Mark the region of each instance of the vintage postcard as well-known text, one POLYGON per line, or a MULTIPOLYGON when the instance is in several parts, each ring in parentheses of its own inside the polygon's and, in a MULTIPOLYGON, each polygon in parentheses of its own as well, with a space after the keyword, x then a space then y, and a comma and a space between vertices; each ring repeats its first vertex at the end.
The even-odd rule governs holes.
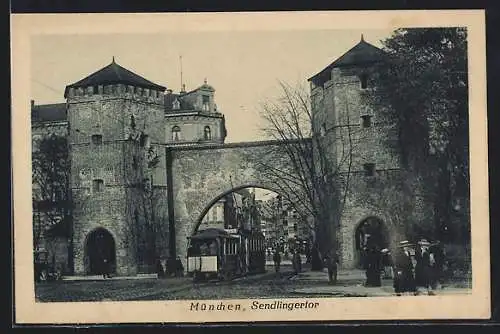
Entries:
POLYGON ((485 45, 485 11, 455 11, 386 11, 150 14, 12 15, 13 158, 15 317, 17 323, 69 324, 163 322, 188 323, 215 322, 458 319, 490 318, 490 286, 485 45))

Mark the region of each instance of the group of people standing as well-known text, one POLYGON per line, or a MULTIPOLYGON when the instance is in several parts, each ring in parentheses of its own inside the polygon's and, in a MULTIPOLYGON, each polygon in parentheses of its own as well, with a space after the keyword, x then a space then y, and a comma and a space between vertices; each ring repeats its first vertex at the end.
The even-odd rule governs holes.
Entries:
POLYGON ((421 287, 427 290, 428 294, 434 294, 434 290, 439 286, 442 276, 443 254, 441 248, 437 245, 432 245, 424 240, 417 244, 414 248, 404 241, 398 249, 394 257, 394 286, 395 292, 399 295, 402 293, 409 293, 418 294, 417 288, 421 287))
MULTIPOLYGON (((302 259, 298 250, 294 250, 293 253, 292 258, 291 260, 294 273, 296 275, 302 271, 302 259)), ((273 260, 276 274, 280 272, 281 259, 281 255, 279 251, 277 250, 276 250, 273 255, 273 260)))
POLYGON ((365 249, 364 264, 364 268, 366 271, 366 282, 364 286, 377 287, 382 285, 381 278, 392 278, 395 291, 398 295, 405 293, 412 293, 417 294, 419 287, 426 289, 430 295, 439 285, 442 275, 443 254, 441 249, 438 244, 432 244, 425 240, 420 240, 415 246, 406 241, 400 242, 400 244, 392 254, 388 249, 379 250, 375 245, 365 249))
POLYGON ((184 274, 184 268, 181 260, 179 256, 175 258, 168 258, 165 262, 157 258, 156 265, 156 271, 159 278, 164 278, 172 276, 177 277, 182 277, 184 274))

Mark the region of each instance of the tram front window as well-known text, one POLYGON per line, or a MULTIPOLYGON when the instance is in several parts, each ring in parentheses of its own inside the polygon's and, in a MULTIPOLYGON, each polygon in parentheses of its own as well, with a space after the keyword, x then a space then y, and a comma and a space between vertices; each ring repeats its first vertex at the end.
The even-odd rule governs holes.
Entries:
POLYGON ((207 244, 205 243, 203 243, 200 247, 200 252, 202 256, 205 255, 209 255, 209 248, 207 244))
POLYGON ((217 255, 217 245, 216 241, 214 241, 210 244, 209 249, 209 255, 213 255, 211 256, 217 255))

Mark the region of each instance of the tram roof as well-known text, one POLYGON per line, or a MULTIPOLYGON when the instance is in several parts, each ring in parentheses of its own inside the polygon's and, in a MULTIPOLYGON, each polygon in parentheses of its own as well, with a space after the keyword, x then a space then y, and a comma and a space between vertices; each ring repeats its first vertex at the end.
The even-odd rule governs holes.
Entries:
POLYGON ((237 238, 237 236, 231 234, 224 230, 215 228, 207 228, 209 229, 202 230, 197 232, 197 233, 190 237, 190 239, 198 240, 203 239, 213 239, 218 237, 221 238, 237 238))

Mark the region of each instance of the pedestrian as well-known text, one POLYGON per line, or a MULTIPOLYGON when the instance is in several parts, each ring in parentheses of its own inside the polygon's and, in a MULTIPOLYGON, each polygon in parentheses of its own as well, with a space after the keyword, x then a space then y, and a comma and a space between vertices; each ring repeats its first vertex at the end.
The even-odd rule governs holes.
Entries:
POLYGON ((279 273, 280 269, 281 258, 280 254, 278 250, 275 250, 275 252, 273 256, 273 260, 276 274, 277 273, 279 273))
POLYGON ((329 284, 331 284, 335 285, 337 282, 338 258, 335 252, 331 254, 327 254, 325 258, 325 265, 327 268, 328 272, 329 284))
POLYGON ((161 278, 165 278, 165 271, 160 259, 158 258, 156 261, 156 267, 157 277, 161 279, 161 278))
POLYGON ((422 246, 421 261, 421 283, 422 287, 427 290, 428 295, 434 295, 433 282, 433 270, 432 266, 435 264, 433 258, 430 254, 427 246, 422 246), (431 258, 432 260, 433 263, 431 263, 431 258))
POLYGON ((294 274, 296 275, 301 272, 301 258, 299 253, 297 249, 293 251, 292 260, 294 270, 294 274))
POLYGON ((415 281, 413 274, 413 265, 410 252, 408 247, 400 246, 402 247, 397 248, 394 255, 394 277, 393 286, 397 295, 399 296, 408 292, 412 292, 415 294, 417 293, 415 281))
POLYGON ((177 256, 176 259, 175 276, 178 277, 183 277, 184 275, 184 268, 181 260, 179 256, 177 256))
POLYGON ((381 262, 380 253, 378 249, 373 245, 368 252, 368 257, 366 273, 367 279, 366 286, 377 287, 381 286, 381 262))
POLYGON ((384 279, 392 279, 393 277, 393 269, 392 256, 390 252, 387 248, 386 248, 382 250, 382 263, 384 275, 384 279))

